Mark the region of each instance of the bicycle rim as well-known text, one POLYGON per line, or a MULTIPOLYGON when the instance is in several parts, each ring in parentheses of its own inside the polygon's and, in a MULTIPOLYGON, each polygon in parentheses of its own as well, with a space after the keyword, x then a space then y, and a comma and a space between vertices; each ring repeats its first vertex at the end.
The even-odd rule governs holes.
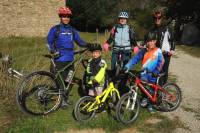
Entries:
POLYGON ((132 94, 131 93, 127 93, 121 97, 117 105, 117 112, 116 110, 117 114, 116 112, 117 116, 117 119, 124 124, 128 124, 134 122, 138 116, 139 114, 139 106, 140 108, 138 100, 134 101, 133 98, 132 94))
POLYGON ((179 87, 176 84, 172 83, 168 83, 162 87, 169 93, 163 93, 162 91, 162 99, 160 107, 162 111, 172 111, 178 108, 182 99, 181 91, 179 87))
POLYGON ((88 96, 84 96, 86 97, 83 97, 80 99, 79 100, 76 104, 75 106, 74 113, 76 120, 81 121, 86 121, 92 119, 95 114, 95 113, 94 109, 93 111, 90 111, 88 110, 95 101, 95 98, 88 96))
POLYGON ((38 71, 31 74, 24 78, 24 79, 21 83, 17 92, 17 102, 21 110, 26 113, 32 115, 45 115, 59 108, 60 105, 62 100, 62 96, 58 87, 58 85, 51 73, 43 71, 38 71))

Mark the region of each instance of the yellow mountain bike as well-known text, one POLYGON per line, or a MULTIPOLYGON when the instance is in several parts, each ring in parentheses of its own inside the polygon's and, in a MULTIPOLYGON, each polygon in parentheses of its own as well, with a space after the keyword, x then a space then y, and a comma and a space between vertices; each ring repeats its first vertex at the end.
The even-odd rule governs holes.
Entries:
POLYGON ((103 92, 101 95, 95 97, 89 96, 85 96, 81 98, 77 102, 75 106, 74 113, 76 120, 80 121, 84 121, 92 119, 95 116, 96 112, 100 112, 106 109, 106 107, 116 104, 119 99, 120 99, 120 95, 118 91, 114 86, 114 83, 112 82, 110 82, 108 86, 103 92))

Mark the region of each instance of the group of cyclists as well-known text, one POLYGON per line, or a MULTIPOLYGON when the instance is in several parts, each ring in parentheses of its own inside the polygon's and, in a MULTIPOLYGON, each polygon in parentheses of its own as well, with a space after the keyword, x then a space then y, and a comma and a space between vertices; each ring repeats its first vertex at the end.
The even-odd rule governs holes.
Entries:
MULTIPOLYGON (((60 23, 52 27, 49 32, 47 38, 49 50, 52 54, 59 53, 59 57, 55 59, 55 63, 57 70, 61 69, 74 60, 74 42, 80 46, 87 48, 92 52, 92 56, 88 63, 86 70, 87 79, 87 83, 90 87, 88 95, 95 96, 101 94, 103 89, 105 79, 105 75, 107 67, 107 63, 101 56, 102 50, 107 51, 112 43, 112 46, 111 71, 115 72, 115 65, 118 59, 119 51, 122 51, 123 69, 124 73, 128 72, 132 67, 140 61, 142 61, 141 69, 144 70, 141 74, 141 79, 150 82, 155 83, 156 79, 152 74, 153 73, 159 74, 160 73, 164 73, 164 77, 161 78, 160 85, 164 85, 167 81, 168 77, 168 70, 171 56, 174 54, 175 46, 173 39, 173 35, 169 27, 164 25, 163 22, 164 16, 162 10, 157 10, 153 12, 154 27, 145 35, 144 40, 144 45, 137 45, 135 36, 135 32, 127 23, 129 16, 127 12, 120 12, 118 16, 118 23, 111 30, 110 35, 108 39, 102 46, 102 48, 100 44, 92 44, 87 42, 80 38, 79 34, 75 28, 70 25, 70 20, 72 16, 72 11, 67 7, 62 7, 58 9, 58 15, 60 19, 60 23), (131 57, 133 51, 135 51, 135 56, 131 57), (135 50, 139 47, 138 51, 135 50)), ((149 112, 154 112, 151 104, 148 99, 144 97, 141 104, 147 103, 147 107, 149 112)), ((68 74, 70 70, 65 70, 62 74, 63 79, 67 79, 68 74)))

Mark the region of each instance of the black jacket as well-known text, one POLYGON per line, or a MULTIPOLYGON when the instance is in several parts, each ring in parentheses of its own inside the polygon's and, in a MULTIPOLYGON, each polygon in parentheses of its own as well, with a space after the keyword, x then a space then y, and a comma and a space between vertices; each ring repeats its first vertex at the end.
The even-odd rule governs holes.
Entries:
MULTIPOLYGON (((160 48, 162 48, 162 44, 164 37, 165 32, 168 30, 170 35, 169 39, 170 49, 171 50, 175 50, 174 36, 173 35, 172 31, 169 27, 165 26, 161 26, 159 27, 155 26, 148 31, 152 32, 156 32, 158 35, 158 41, 159 39, 158 46, 160 48)), ((146 39, 144 39, 145 41, 145 45, 146 43, 146 39)))

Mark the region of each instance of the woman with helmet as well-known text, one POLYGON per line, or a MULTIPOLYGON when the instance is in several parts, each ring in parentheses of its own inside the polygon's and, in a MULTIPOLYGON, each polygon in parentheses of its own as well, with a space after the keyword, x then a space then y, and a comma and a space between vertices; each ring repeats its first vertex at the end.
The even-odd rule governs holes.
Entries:
MULTIPOLYGON (((59 70, 63 68, 67 65, 74 60, 74 42, 75 42, 81 47, 90 47, 90 44, 87 43, 81 39, 77 30, 70 25, 70 20, 72 16, 72 11, 67 7, 60 7, 58 10, 58 15, 60 19, 60 23, 59 24, 52 27, 49 32, 47 36, 47 40, 49 47, 50 52, 53 53, 59 53, 60 56, 54 60, 56 66, 56 70, 59 70)), ((62 74, 63 79, 65 79, 67 83, 67 78, 68 72, 70 70, 65 70, 62 74)), ((73 65, 72 68, 70 69, 73 69, 73 65)))
POLYGON ((93 96, 100 95, 102 92, 104 86, 105 80, 106 71, 107 65, 105 61, 101 57, 101 53, 102 49, 100 44, 94 44, 93 48, 91 50, 92 54, 92 58, 90 59, 89 59, 86 71, 86 79, 85 83, 87 87, 88 86, 89 91, 88 95, 93 96))
POLYGON ((136 46, 135 35, 134 31, 127 25, 127 20, 129 17, 128 13, 126 12, 120 12, 118 16, 118 24, 113 27, 111 31, 109 39, 103 44, 103 47, 105 51, 108 51, 109 47, 110 44, 113 43, 112 54, 111 64, 111 68, 114 72, 116 70, 115 65, 118 60, 118 55, 120 51, 122 55, 123 64, 126 64, 128 61, 130 59, 133 46, 136 46))
MULTIPOLYGON (((154 32, 149 32, 147 35, 146 41, 146 45, 147 47, 140 50, 129 62, 125 65, 124 70, 126 72, 129 70, 136 64, 140 61, 142 60, 142 68, 140 69, 144 70, 141 74, 141 79, 148 82, 153 83, 157 82, 156 81, 156 78, 152 76, 152 73, 159 74, 162 68, 164 62, 164 58, 163 58, 161 49, 157 47, 158 43, 158 34, 154 32)), ((146 100, 148 104, 147 107, 149 112, 152 113, 154 112, 152 105, 148 99, 143 99, 144 101, 146 100)), ((151 89, 148 91, 152 91, 152 89, 151 89)))

